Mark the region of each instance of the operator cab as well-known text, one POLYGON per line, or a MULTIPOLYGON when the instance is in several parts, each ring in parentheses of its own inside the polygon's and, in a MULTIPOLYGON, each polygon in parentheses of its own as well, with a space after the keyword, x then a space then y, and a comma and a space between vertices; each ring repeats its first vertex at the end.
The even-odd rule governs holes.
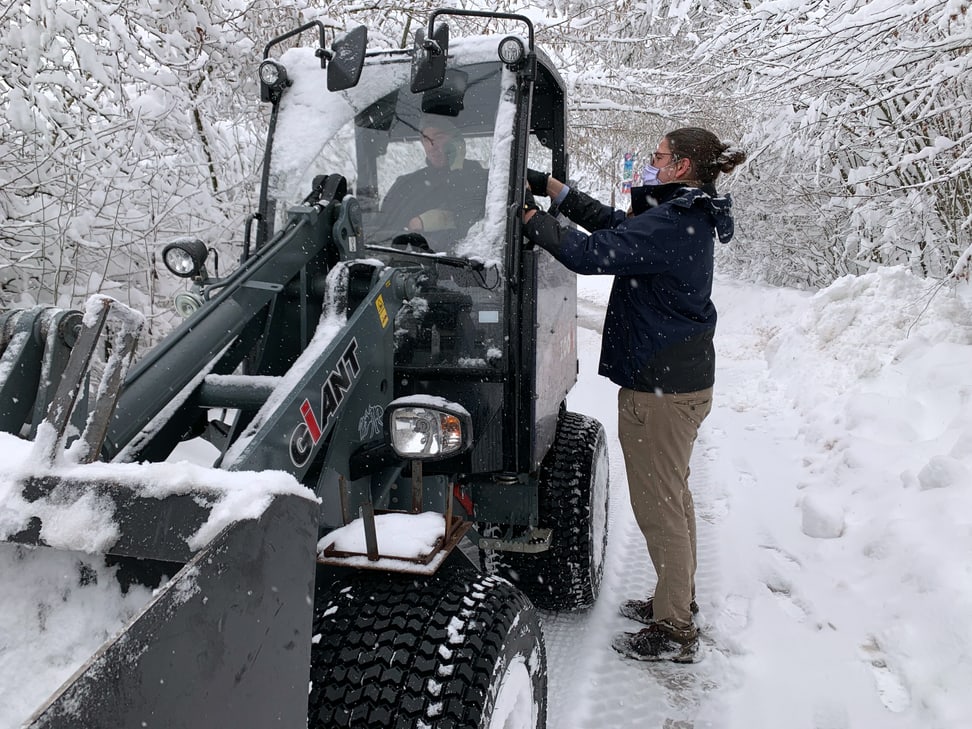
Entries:
POLYGON ((479 240, 486 216, 486 199, 502 70, 498 62, 472 64, 449 74, 447 87, 414 95, 407 87, 401 87, 368 106, 354 117, 356 161, 355 194, 363 209, 370 243, 392 242, 401 233, 418 233, 425 238, 431 251, 453 255, 469 252, 470 245, 459 246, 471 232, 479 240))
POLYGON ((304 196, 320 173, 343 175, 362 209, 365 243, 389 246, 399 234, 420 233, 433 253, 474 258, 501 266, 509 154, 497 166, 495 146, 496 118, 500 109, 504 67, 498 59, 470 63, 450 72, 443 87, 417 94, 410 91, 411 57, 404 53, 382 53, 368 59, 358 85, 342 93, 341 98, 312 91, 315 80, 319 83, 320 74, 310 49, 296 48, 285 53, 281 59, 290 72, 294 87, 282 98, 269 179, 271 202, 282 222, 287 207, 304 196), (487 202, 487 191, 498 186, 503 194, 492 217, 487 202), (308 125, 306 105, 321 102, 316 124, 308 125))
POLYGON ((368 52, 357 84, 332 94, 324 91, 319 57, 312 48, 294 47, 280 54, 290 84, 276 103, 260 213, 268 223, 262 241, 286 224, 289 209, 307 196, 322 175, 342 177, 360 212, 361 231, 334 260, 368 262, 422 272, 421 286, 407 295, 395 321, 395 394, 406 395, 430 388, 468 406, 479 428, 492 436, 478 440, 468 466, 471 471, 533 470, 551 442, 565 395, 576 378, 576 290, 573 276, 542 250, 524 250, 519 229, 526 167, 548 170, 566 180, 564 85, 547 58, 532 46, 531 42, 486 36, 457 39, 437 59, 439 67, 433 84, 415 84, 422 49, 368 52), (497 51, 509 40, 531 52, 528 62, 512 62, 497 51))

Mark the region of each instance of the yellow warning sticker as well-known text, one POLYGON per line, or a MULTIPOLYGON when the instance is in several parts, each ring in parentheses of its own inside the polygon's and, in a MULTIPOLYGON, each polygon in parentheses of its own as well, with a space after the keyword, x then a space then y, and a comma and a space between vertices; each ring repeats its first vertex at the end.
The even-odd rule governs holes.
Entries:
POLYGON ((375 305, 378 312, 379 318, 382 328, 386 327, 388 323, 388 315, 383 301, 383 297, 379 294, 375 301, 375 305))

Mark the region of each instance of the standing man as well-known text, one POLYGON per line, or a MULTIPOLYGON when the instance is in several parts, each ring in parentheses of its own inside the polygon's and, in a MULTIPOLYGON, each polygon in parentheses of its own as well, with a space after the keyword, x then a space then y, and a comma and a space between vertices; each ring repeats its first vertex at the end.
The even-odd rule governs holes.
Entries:
POLYGON ((624 655, 638 660, 692 663, 699 659, 698 631, 695 623, 696 524, 693 499, 688 484, 690 458, 700 425, 711 409, 715 367, 714 336, 717 312, 711 300, 715 239, 728 243, 734 233, 730 196, 718 196, 713 184, 720 173, 729 173, 747 157, 743 151, 731 148, 706 129, 690 127, 668 132, 659 143, 646 170, 646 185, 631 189, 632 211, 628 214, 605 205, 543 173, 528 171, 531 193, 551 196, 568 218, 590 232, 561 228, 554 218, 538 209, 529 194, 523 215, 525 236, 575 273, 614 275, 604 323, 599 373, 619 385, 619 434, 634 515, 644 536, 657 577, 654 595, 623 602, 620 613, 647 625, 642 631, 617 635, 612 646, 624 655))

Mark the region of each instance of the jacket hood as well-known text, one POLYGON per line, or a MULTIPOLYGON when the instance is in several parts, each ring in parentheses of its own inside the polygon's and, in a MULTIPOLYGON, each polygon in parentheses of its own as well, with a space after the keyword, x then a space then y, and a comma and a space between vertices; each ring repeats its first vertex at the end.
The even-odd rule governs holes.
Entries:
POLYGON ((720 242, 727 243, 731 240, 734 234, 734 221, 732 215, 732 202, 731 195, 727 194, 709 198, 710 212, 714 219, 716 231, 720 242))
POLYGON ((704 207, 712 219, 720 242, 727 243, 733 238, 734 230, 731 195, 718 195, 713 185, 707 185, 701 188, 695 187, 687 187, 679 183, 663 183, 665 184, 631 187, 632 213, 636 215, 666 202, 679 207, 689 208, 696 204, 704 207))

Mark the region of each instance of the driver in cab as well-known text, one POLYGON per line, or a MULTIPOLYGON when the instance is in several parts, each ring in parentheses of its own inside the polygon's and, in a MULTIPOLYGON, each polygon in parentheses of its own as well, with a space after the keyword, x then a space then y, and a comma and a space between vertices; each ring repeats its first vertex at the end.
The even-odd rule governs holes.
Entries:
POLYGON ((484 216, 487 176, 487 170, 477 161, 465 159, 465 141, 454 123, 445 116, 427 114, 422 117, 419 128, 426 159, 425 167, 401 176, 391 185, 380 209, 390 229, 418 233, 449 232, 457 238, 464 236, 474 222, 484 216))

